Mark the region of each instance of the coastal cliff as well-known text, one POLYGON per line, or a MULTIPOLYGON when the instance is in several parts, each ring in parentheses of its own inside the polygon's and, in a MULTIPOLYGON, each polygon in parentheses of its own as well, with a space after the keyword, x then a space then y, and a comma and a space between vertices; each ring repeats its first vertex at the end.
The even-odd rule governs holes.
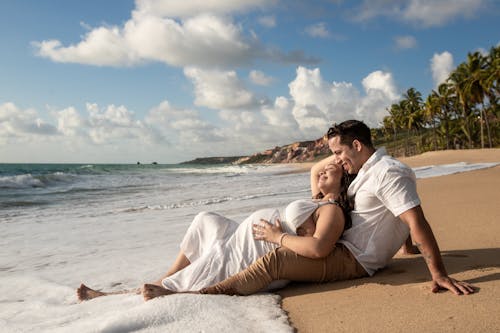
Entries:
POLYGON ((329 154, 328 143, 323 137, 317 140, 297 142, 282 146, 277 146, 274 148, 259 152, 249 156, 231 157, 216 157, 198 158, 194 160, 181 163, 184 164, 214 164, 223 163, 242 164, 261 163, 265 164, 276 163, 293 163, 308 162, 316 160, 329 154))
POLYGON ((262 152, 256 153, 250 156, 243 157, 233 162, 235 164, 260 163, 289 163, 308 162, 313 161, 323 156, 328 155, 329 151, 327 141, 321 138, 316 140, 297 142, 283 146, 278 146, 272 149, 269 149, 262 152))

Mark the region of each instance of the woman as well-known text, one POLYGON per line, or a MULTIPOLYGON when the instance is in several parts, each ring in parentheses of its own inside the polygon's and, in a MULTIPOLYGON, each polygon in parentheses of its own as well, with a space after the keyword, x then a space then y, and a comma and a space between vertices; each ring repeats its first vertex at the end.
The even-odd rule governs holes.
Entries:
MULTIPOLYGON (((347 209, 346 192, 347 186, 343 173, 342 167, 335 164, 329 164, 315 177, 310 179, 313 196, 320 200, 296 200, 286 207, 284 221, 280 221, 278 211, 274 209, 266 209, 255 212, 240 224, 214 213, 201 213, 196 216, 188 230, 181 244, 181 250, 176 260, 165 276, 153 283, 144 285, 142 292, 146 300, 175 292, 192 292, 206 288, 240 272, 265 254, 278 248, 284 246, 302 256, 310 258, 320 258, 330 254, 346 225, 347 209)), ((86 300, 101 296, 131 292, 139 292, 139 290, 113 292, 109 293, 93 290, 82 284, 77 291, 79 300, 86 300)), ((263 289, 270 289, 284 286, 287 281, 274 281, 264 285, 263 289)))

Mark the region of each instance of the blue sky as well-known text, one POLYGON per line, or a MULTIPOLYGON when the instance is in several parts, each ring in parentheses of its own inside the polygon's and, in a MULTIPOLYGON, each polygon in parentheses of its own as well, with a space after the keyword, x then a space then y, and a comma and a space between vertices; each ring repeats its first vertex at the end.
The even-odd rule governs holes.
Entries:
POLYGON ((408 88, 414 87, 425 96, 473 51, 485 52, 500 42, 500 3, 492 0, 413 0, 331 1, 217 0, 135 0, 78 1, 56 0, 1 0, 0 8, 0 162, 149 163, 176 163, 197 157, 243 155, 292 142, 319 138, 331 123, 353 118, 361 119, 374 128, 378 126, 392 103, 397 102, 408 88))

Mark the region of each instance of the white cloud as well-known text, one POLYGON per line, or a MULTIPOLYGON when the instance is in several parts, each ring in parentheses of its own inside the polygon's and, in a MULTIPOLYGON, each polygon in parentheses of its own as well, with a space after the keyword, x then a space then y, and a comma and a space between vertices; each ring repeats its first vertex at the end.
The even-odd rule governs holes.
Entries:
POLYGON ((57 129, 52 125, 39 118, 38 113, 33 109, 28 109, 22 110, 13 103, 9 102, 0 105, 0 138, 4 143, 12 138, 25 138, 51 136, 58 134, 57 129))
POLYGON ((361 81, 367 94, 380 91, 382 95, 387 96, 388 99, 393 100, 398 98, 397 90, 392 77, 391 73, 379 71, 376 71, 371 73, 361 81))
POLYGON ((305 31, 309 36, 317 38, 326 38, 330 37, 330 33, 327 28, 326 23, 322 22, 320 22, 309 26, 305 28, 305 31))
POLYGON ((331 123, 353 118, 363 119, 369 126, 377 126, 386 114, 386 108, 399 98, 391 73, 376 71, 364 78, 362 82, 365 92, 364 97, 351 83, 341 82, 328 83, 322 79, 319 68, 310 70, 299 66, 296 78, 289 85, 291 95, 295 103, 293 111, 294 116, 301 129, 305 133, 323 133, 331 123))
MULTIPOLYGON (((198 112, 194 110, 176 108, 170 105, 169 101, 163 101, 157 106, 151 109, 145 118, 145 123, 155 129, 159 135, 172 144, 177 146, 181 150, 186 150, 188 151, 192 149, 191 144, 222 141, 222 138, 217 128, 208 122, 201 120, 198 112)), ((204 145, 200 145, 200 150, 204 145)))
POLYGON ((469 18, 475 16, 485 3, 485 0, 412 0, 404 13, 404 19, 425 26, 423 27, 439 26, 460 17, 469 18))
POLYGON ((308 137, 304 137, 297 125, 293 117, 290 106, 282 99, 278 98, 274 106, 266 106, 262 108, 261 112, 253 112, 243 111, 238 113, 226 110, 219 111, 219 118, 226 124, 219 129, 224 133, 227 154, 240 154, 243 152, 253 153, 279 145, 287 144, 295 140, 301 140, 310 139, 310 132, 308 137))
POLYGON ((273 15, 269 16, 262 16, 257 19, 258 23, 265 27, 270 28, 272 28, 276 26, 276 20, 275 16, 271 16, 273 15))
POLYGON ((435 87, 439 86, 442 83, 448 78, 454 67, 453 62, 453 57, 451 53, 446 51, 439 54, 434 54, 430 62, 432 74, 433 79, 435 87))
POLYGON ((316 63, 317 59, 306 57, 302 52, 294 51, 288 54, 274 48, 262 45, 255 33, 245 33, 241 25, 234 22, 230 16, 224 14, 236 11, 245 10, 265 5, 269 1, 175 1, 171 0, 163 1, 146 0, 137 2, 138 9, 134 10, 130 19, 122 26, 101 26, 88 31, 78 43, 65 46, 59 40, 51 39, 32 43, 37 54, 56 62, 77 63, 100 66, 131 66, 151 61, 162 62, 170 66, 227 67, 251 63, 258 58, 281 62, 316 63))
POLYGON ((394 38, 395 44, 397 49, 403 49, 401 50, 415 48, 417 45, 417 40, 412 36, 407 35, 409 36, 397 36, 394 38))
POLYGON ((387 112, 386 108, 395 102, 400 98, 391 73, 379 71, 374 71, 362 80, 362 82, 366 95, 360 102, 356 110, 356 118, 362 119, 368 124, 375 127, 379 126, 387 112))
POLYGON ((159 61, 175 66, 186 66, 190 65, 205 66, 216 66, 220 64, 224 66, 236 65, 249 62, 260 51, 256 41, 245 38, 240 27, 236 25, 228 19, 208 14, 202 14, 179 23, 173 20, 150 16, 137 21, 129 21, 125 28, 127 38, 132 50, 139 53, 140 57, 144 59, 159 61))
POLYGON ((82 117, 74 107, 69 107, 62 110, 51 112, 57 121, 57 128, 59 132, 66 136, 71 137, 82 137, 86 135, 85 129, 89 126, 88 122, 82 117))
POLYGON ((124 106, 120 106, 110 105, 104 108, 100 108, 97 104, 87 103, 86 107, 88 114, 88 118, 86 122, 88 125, 88 136, 95 145, 122 143, 126 141, 150 142, 155 140, 151 134, 150 128, 147 128, 142 121, 134 119, 134 114, 124 106))
POLYGON ((135 15, 153 15, 175 17, 189 17, 208 12, 218 14, 228 14, 234 12, 241 12, 253 9, 267 7, 275 3, 277 1, 261 0, 233 0, 229 1, 225 0, 192 0, 188 1, 172 0, 136 0, 136 11, 135 15))
POLYGON ((56 39, 33 44, 38 48, 38 54, 57 62, 81 63, 93 65, 112 66, 128 66, 148 61, 158 61, 175 66, 185 66, 195 64, 202 66, 211 66, 219 64, 234 65, 248 62, 252 58, 256 56, 260 51, 256 41, 245 38, 242 34, 241 28, 233 23, 228 19, 208 14, 203 14, 181 22, 156 16, 142 16, 138 19, 129 20, 122 29, 115 27, 99 27, 87 33, 82 41, 78 44, 65 47, 56 39))
POLYGON ((293 113, 298 124, 303 132, 308 133, 323 133, 331 122, 341 119, 346 119, 351 118, 354 113, 355 106, 359 98, 359 93, 350 83, 340 82, 327 83, 322 77, 319 68, 313 69, 307 69, 300 66, 297 70, 297 76, 289 85, 290 94, 295 102, 293 113))
POLYGON ((293 104, 285 97, 281 96, 276 98, 274 105, 266 106, 262 107, 261 112, 266 119, 268 124, 277 128, 280 128, 286 131, 293 133, 298 133, 299 128, 297 122, 293 116, 292 112, 293 104))
POLYGON ((199 106, 205 106, 214 109, 234 109, 253 108, 259 104, 252 92, 245 88, 244 84, 238 77, 235 71, 205 70, 199 68, 189 67, 184 70, 185 75, 193 82, 195 89, 195 104, 199 106))
POLYGON ((407 1, 391 0, 365 0, 363 4, 355 10, 354 19, 362 21, 369 20, 381 16, 392 18, 423 27, 442 26, 455 19, 460 18, 469 18, 475 16, 486 6, 487 0, 411 0, 407 1))
POLYGON ((86 103, 86 114, 82 115, 75 107, 69 107, 59 111, 52 111, 51 113, 57 123, 57 129, 68 141, 68 145, 76 144, 109 145, 118 145, 130 142, 154 143, 164 141, 154 128, 142 120, 135 119, 135 115, 124 106, 109 105, 106 107, 101 107, 94 103, 86 103))
POLYGON ((37 48, 38 55, 49 58, 55 62, 70 63, 80 63, 101 66, 128 66, 140 62, 138 55, 131 51, 127 46, 122 33, 117 27, 113 27, 107 28, 101 27, 93 30, 86 34, 85 39, 77 45, 71 45, 67 47, 62 46, 61 42, 57 40, 50 40, 39 42, 34 42, 33 45, 37 48))
POLYGON ((249 77, 251 81, 255 84, 265 86, 269 86, 274 80, 272 77, 268 76, 264 73, 261 71, 256 70, 252 70, 249 74, 249 77))

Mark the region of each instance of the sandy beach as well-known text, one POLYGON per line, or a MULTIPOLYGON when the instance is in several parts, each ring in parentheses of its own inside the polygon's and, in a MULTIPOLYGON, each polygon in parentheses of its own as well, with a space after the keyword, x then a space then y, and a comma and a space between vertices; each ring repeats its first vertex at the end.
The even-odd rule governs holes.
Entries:
MULTIPOLYGON (((455 278, 467 281, 479 288, 475 294, 467 296, 457 296, 449 292, 431 293, 430 288, 430 276, 423 260, 419 255, 397 255, 389 266, 372 277, 349 281, 324 284, 294 284, 279 292, 282 297, 282 307, 288 312, 291 323, 299 332, 459 332, 500 332, 499 302, 500 296, 500 225, 498 221, 500 214, 500 166, 491 168, 439 177, 419 179, 417 183, 424 211, 438 241, 448 273, 455 278)), ((461 162, 500 162, 500 149, 464 150, 432 152, 400 159, 413 167, 461 162)), ((300 168, 308 168, 311 164, 303 164, 300 168)))

